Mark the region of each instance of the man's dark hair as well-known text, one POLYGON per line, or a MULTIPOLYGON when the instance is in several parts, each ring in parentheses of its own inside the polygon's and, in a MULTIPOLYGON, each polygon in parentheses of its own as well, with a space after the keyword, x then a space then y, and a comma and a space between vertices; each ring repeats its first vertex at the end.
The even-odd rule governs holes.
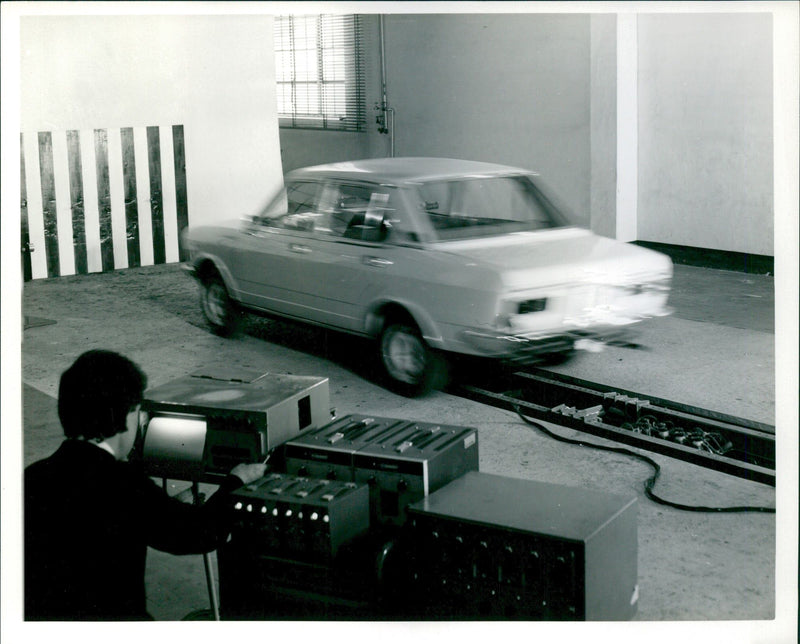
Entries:
POLYGON ((58 414, 66 436, 70 438, 82 436, 88 439, 101 439, 110 437, 126 430, 125 422, 127 415, 133 407, 141 402, 147 383, 147 377, 138 366, 126 357, 108 350, 91 350, 81 355, 61 376, 58 399, 58 414))

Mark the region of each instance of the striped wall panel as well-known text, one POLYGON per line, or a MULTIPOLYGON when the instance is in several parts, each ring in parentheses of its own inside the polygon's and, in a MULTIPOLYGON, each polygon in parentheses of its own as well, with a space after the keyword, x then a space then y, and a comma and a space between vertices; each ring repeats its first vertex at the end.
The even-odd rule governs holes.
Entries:
POLYGON ((188 209, 183 125, 21 133, 21 206, 23 273, 25 280, 108 271, 123 268, 180 261, 185 258, 179 246, 179 232, 188 225, 188 209))

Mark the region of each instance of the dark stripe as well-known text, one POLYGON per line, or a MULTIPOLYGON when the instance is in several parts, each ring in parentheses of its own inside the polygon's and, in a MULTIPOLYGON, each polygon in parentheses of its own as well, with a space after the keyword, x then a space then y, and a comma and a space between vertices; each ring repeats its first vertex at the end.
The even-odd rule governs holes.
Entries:
POLYGON ((646 241, 636 241, 635 244, 661 252, 670 256, 674 263, 748 273, 774 275, 774 257, 772 256, 713 249, 693 247, 646 241))
POLYGON ((39 132, 38 136, 41 184, 46 255, 48 272, 48 277, 60 277, 56 201, 53 162, 52 137, 51 132, 39 132))
POLYGON ((98 129, 94 131, 98 201, 101 258, 102 272, 115 269, 113 249, 111 202, 109 176, 107 130, 98 129))
POLYGON ((23 134, 20 132, 20 146, 21 194, 21 240, 22 262, 23 275, 24 281, 30 281, 32 277, 31 252, 28 217, 27 200, 26 175, 23 134))
POLYGON ((79 132, 75 130, 67 131, 67 140, 71 206, 75 272, 79 274, 88 273, 85 218, 82 171, 82 164, 79 132))
POLYGON ((141 266, 139 235, 138 212, 134 139, 133 128, 121 128, 121 135, 123 170, 123 177, 128 263, 129 267, 141 266))
MULTIPOLYGON (((173 125, 173 145, 174 151, 173 155, 176 192, 177 218, 178 233, 180 241, 180 234, 188 225, 188 209, 185 152, 184 141, 184 129, 183 125, 173 125)), ((179 257, 182 261, 188 258, 184 249, 179 241, 179 257)))
POLYGON ((154 264, 161 264, 166 262, 166 252, 164 230, 163 202, 161 172, 161 159, 159 126, 147 127, 148 160, 149 166, 151 214, 154 260, 154 264))

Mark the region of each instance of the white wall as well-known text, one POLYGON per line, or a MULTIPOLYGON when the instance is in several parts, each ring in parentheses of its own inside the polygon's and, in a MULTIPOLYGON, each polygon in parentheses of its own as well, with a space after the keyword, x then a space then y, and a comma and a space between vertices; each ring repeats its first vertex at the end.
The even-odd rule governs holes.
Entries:
POLYGON ((280 183, 282 173, 277 122, 271 16, 242 15, 238 16, 25 16, 21 18, 21 130, 28 133, 77 129, 185 125, 189 220, 192 224, 241 214, 256 209, 280 183))
POLYGON ((638 240, 767 255, 773 255, 773 105, 772 16, 767 13, 723 14, 640 15, 638 19, 639 64, 639 109, 638 240))
POLYGON ((596 233, 613 238, 617 233, 617 155, 617 17, 612 14, 591 15, 590 35, 591 39, 591 72, 590 76, 591 116, 590 128, 591 182, 590 228, 596 233))
POLYGON ((387 78, 390 104, 396 109, 395 155, 447 156, 515 165, 538 170, 582 220, 588 225, 590 204, 590 17, 586 14, 481 14, 473 15, 451 14, 447 15, 390 15, 385 17, 387 78))

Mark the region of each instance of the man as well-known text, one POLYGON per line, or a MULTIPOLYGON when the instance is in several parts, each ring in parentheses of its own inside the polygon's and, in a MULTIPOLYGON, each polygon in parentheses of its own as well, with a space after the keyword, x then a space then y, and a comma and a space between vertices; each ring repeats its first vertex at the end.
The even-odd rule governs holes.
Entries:
POLYGON ((55 453, 25 469, 25 615, 27 620, 148 620, 145 593, 145 559, 148 546, 174 554, 202 553, 215 549, 229 533, 223 502, 230 491, 263 476, 265 464, 245 464, 236 466, 217 491, 202 507, 171 498, 133 463, 127 461, 139 431, 140 406, 147 381, 145 374, 130 360, 112 351, 94 350, 83 354, 61 376, 57 408, 66 439, 55 453))

